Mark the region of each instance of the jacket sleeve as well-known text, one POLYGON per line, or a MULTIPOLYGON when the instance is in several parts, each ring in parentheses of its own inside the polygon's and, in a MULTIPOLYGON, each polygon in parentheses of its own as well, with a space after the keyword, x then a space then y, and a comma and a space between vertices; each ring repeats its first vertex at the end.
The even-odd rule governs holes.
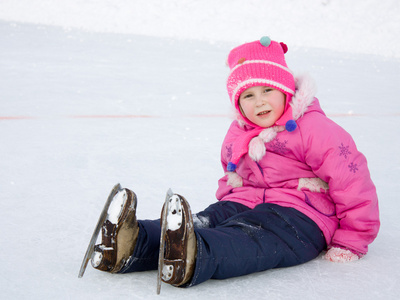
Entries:
POLYGON ((227 185, 228 178, 227 171, 228 160, 232 154, 231 153, 232 146, 230 142, 229 141, 231 138, 234 125, 234 121, 230 127, 224 139, 221 149, 221 162, 222 166, 225 176, 222 177, 218 182, 218 188, 216 192, 216 197, 219 201, 220 200, 226 195, 232 192, 233 188, 232 186, 227 185))
POLYGON ((339 220, 339 227, 334 233, 331 245, 349 249, 361 255, 366 254, 368 250, 368 246, 376 237, 380 226, 379 217, 378 201, 375 187, 370 177, 366 159, 363 154, 358 151, 352 138, 344 129, 320 113, 312 113, 308 121, 304 121, 300 129, 303 141, 305 162, 309 165, 317 176, 328 183, 330 196, 335 205, 336 215, 339 220))

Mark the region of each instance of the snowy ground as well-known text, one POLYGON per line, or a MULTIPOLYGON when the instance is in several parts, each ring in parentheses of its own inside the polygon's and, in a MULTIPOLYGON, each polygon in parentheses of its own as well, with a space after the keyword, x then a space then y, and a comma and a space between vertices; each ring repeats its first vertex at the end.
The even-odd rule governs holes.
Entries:
MULTIPOLYGON (((400 168, 399 148, 400 104, 399 98, 400 66, 398 41, 393 40, 392 47, 382 56, 364 52, 341 51, 328 45, 326 49, 297 46, 289 49, 287 60, 291 69, 310 72, 319 86, 318 96, 327 114, 352 134, 362 152, 367 156, 371 173, 379 193, 382 225, 377 239, 370 247, 369 254, 360 261, 347 264, 335 264, 320 259, 292 268, 274 270, 222 281, 213 280, 189 289, 178 289, 163 284, 161 296, 156 296, 156 271, 123 275, 111 275, 88 268, 82 280, 77 277, 84 252, 104 202, 111 188, 118 182, 134 190, 138 196, 138 218, 158 218, 166 190, 170 187, 188 198, 195 212, 214 202, 218 179, 223 175, 219 160, 220 145, 230 123, 230 108, 225 88, 227 69, 224 63, 228 52, 235 43, 216 36, 210 41, 191 39, 183 33, 177 38, 130 31, 116 30, 90 30, 89 26, 76 29, 71 25, 28 19, 26 12, 30 9, 38 15, 36 6, 29 6, 26 1, 14 1, 28 7, 10 9, 11 2, 3 0, 9 16, 0 9, 0 222, 2 239, 0 285, 4 299, 108 299, 112 297, 123 299, 226 299, 318 299, 329 296, 335 299, 395 299, 400 291, 400 264, 398 258, 400 243, 399 201, 400 187, 396 178, 400 168)), ((391 19, 392 31, 386 34, 394 38, 399 32, 399 21, 391 19)), ((375 44, 373 51, 378 55, 382 49, 375 44)), ((378 1, 363 1, 374 5, 378 1)), ((59 1, 64 6, 69 1, 59 1)))

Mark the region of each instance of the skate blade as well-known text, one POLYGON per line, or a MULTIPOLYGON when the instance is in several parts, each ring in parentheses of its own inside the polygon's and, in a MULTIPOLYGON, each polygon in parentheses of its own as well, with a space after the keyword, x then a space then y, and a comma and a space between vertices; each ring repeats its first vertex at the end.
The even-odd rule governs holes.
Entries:
POLYGON ((170 188, 167 192, 163 208, 163 213, 162 220, 163 220, 161 228, 160 246, 159 253, 158 267, 157 280, 157 295, 159 295, 161 290, 162 277, 162 273, 164 266, 164 260, 165 236, 167 228, 167 216, 169 200, 173 195, 173 193, 171 189, 170 188))

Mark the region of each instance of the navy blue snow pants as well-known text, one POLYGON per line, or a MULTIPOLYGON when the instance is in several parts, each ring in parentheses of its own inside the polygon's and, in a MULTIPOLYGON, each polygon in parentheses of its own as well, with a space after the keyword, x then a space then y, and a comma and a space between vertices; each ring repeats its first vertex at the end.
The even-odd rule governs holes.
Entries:
MULTIPOLYGON (((294 209, 267 203, 258 205, 253 210, 237 202, 221 201, 211 205, 203 211, 194 215, 197 244, 197 253, 195 271, 192 279, 186 286, 196 285, 211 278, 222 279, 239 276, 275 268, 294 266, 311 260, 318 256, 326 247, 325 238, 316 223, 306 216, 294 209)), ((121 271, 123 273, 157 269, 160 234, 160 220, 145 220, 139 222, 139 235, 135 249, 130 261, 121 271)))

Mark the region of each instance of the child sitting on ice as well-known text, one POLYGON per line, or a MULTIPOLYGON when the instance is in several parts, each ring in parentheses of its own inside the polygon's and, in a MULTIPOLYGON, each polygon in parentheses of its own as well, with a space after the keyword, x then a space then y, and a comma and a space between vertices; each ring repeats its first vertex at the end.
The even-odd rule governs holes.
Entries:
MULTIPOLYGON (((306 76, 295 78, 287 67, 284 56, 287 51, 287 46, 264 37, 259 41, 244 44, 231 51, 227 60, 230 70, 227 82, 228 95, 237 113, 237 119, 231 124, 222 146, 221 159, 225 176, 219 180, 219 187, 216 194, 219 201, 193 216, 186 200, 178 194, 170 197, 165 215, 167 219, 166 248, 163 258, 162 281, 178 286, 192 286, 213 278, 222 279, 270 269, 297 265, 314 259, 325 249, 325 259, 335 262, 341 262, 357 260, 367 253, 369 244, 375 239, 380 227, 377 194, 369 173, 365 157, 358 151, 352 138, 346 131, 325 116, 315 96, 316 89, 311 79, 306 76)), ((118 220, 108 220, 103 224, 102 243, 96 246, 92 262, 95 268, 115 273, 121 273, 157 269, 160 238, 160 220, 136 220, 136 195, 128 189, 123 189, 124 200, 118 220)))

